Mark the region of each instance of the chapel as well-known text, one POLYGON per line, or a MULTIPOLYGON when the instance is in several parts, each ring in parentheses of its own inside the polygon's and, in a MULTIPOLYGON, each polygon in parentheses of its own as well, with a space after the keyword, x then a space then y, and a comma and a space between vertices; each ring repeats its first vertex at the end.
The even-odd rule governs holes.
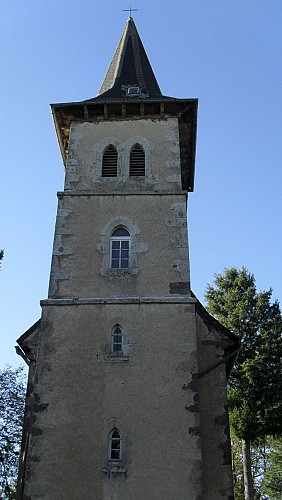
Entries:
POLYGON ((42 316, 18 341, 17 351, 29 365, 29 373, 17 496, 18 500, 230 500, 233 496, 227 400, 227 380, 239 348, 237 338, 209 314, 191 291, 188 244, 187 215, 188 194, 193 191, 196 147, 197 99, 169 97, 162 94, 133 20, 130 15, 97 96, 80 102, 52 104, 51 108, 65 171, 64 190, 59 193, 48 298, 41 301, 42 316))

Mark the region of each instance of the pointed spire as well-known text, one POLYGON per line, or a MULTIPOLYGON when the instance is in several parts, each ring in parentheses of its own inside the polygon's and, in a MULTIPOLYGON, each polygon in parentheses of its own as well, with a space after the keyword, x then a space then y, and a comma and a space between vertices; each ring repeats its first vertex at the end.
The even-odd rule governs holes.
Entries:
POLYGON ((138 95, 144 98, 160 98, 162 95, 141 40, 132 17, 129 17, 127 23, 120 40, 105 77, 100 88, 98 95, 104 98, 121 98, 132 95, 138 95), (127 89, 132 88, 132 91, 127 89))

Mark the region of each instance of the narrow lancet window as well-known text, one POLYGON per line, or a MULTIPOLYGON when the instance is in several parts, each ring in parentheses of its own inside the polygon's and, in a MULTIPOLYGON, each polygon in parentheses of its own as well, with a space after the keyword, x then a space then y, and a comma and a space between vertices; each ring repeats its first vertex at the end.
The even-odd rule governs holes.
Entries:
POLYGON ((117 150, 113 145, 109 145, 104 151, 103 155, 102 170, 102 177, 117 177, 117 169, 118 155, 117 150))
POLYGON ((112 352, 116 354, 121 354, 123 351, 123 334, 121 326, 118 324, 116 324, 112 332, 112 352))
POLYGON ((121 461, 121 453, 122 452, 121 447, 121 437, 119 431, 115 428, 110 432, 109 437, 109 460, 121 461))
POLYGON ((143 147, 139 144, 135 144, 132 148, 130 154, 130 165, 129 172, 130 176, 138 176, 140 177, 145 176, 145 153, 143 147))

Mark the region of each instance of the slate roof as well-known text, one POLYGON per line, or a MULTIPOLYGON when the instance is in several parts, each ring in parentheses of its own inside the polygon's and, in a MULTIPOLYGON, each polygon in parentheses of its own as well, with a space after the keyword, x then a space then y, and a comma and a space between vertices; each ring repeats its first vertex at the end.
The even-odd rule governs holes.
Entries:
MULTIPOLYGON (((102 100, 126 98, 135 99, 127 95, 127 89, 133 86, 140 87, 140 92, 139 97, 151 99, 162 98, 162 94, 151 66, 132 17, 129 17, 126 25, 100 89, 97 97, 92 100, 102 100)), ((89 102, 93 99, 91 99, 85 102, 89 102)))

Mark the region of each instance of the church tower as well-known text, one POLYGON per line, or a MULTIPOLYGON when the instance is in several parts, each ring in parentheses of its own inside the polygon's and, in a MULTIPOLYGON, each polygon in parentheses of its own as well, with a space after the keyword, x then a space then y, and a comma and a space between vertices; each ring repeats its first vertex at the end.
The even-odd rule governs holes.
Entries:
POLYGON ((97 97, 81 102, 51 105, 55 126, 66 171, 64 191, 58 193, 58 207, 48 299, 42 301, 42 318, 18 339, 18 349, 30 367, 17 500, 167 500, 232 499, 232 485, 226 402, 226 379, 238 347, 232 334, 209 315, 191 292, 187 232, 187 193, 193 190, 196 136, 197 100, 167 97, 162 95, 134 23, 130 16, 97 97))

